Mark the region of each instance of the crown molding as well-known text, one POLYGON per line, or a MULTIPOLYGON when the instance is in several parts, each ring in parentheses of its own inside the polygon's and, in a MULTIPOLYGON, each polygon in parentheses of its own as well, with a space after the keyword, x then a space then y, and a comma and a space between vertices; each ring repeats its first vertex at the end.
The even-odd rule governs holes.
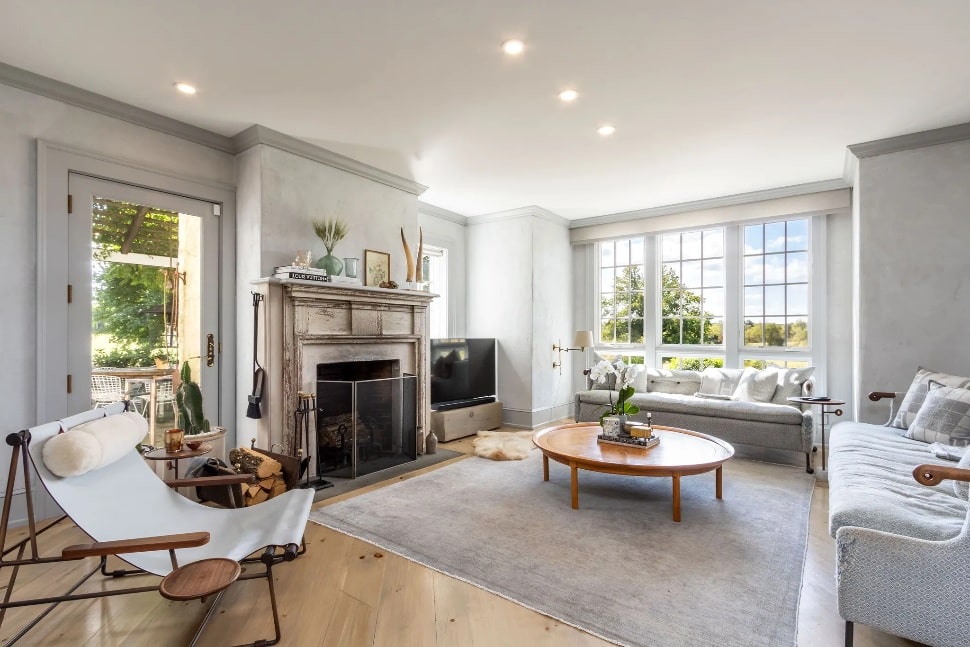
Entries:
POLYGON ((505 220, 527 217, 534 217, 568 229, 571 225, 569 220, 545 208, 535 205, 531 205, 514 209, 501 211, 468 218, 468 225, 470 226, 505 220))
POLYGON ((427 215, 451 222, 463 226, 467 226, 468 222, 467 217, 457 213, 419 200, 418 203, 418 213, 427 215))
POLYGON ((222 135, 92 92, 0 62, 0 83, 65 103, 183 139, 228 153, 235 153, 231 139, 222 135))
POLYGON ((851 145, 847 149, 858 159, 908 150, 966 140, 970 139, 970 122, 956 125, 913 133, 851 145))
POLYGON ((628 221, 724 207, 823 192, 848 188, 847 182, 843 178, 834 179, 757 191, 656 207, 639 210, 578 219, 569 221, 570 229, 628 221))
POLYGON ((854 186, 855 178, 858 168, 859 159, 850 150, 846 149, 845 153, 843 173, 843 180, 850 186, 854 186))
POLYGON ((240 153, 258 144, 266 145, 342 170, 415 195, 420 195, 428 188, 414 181, 397 175, 307 142, 257 124, 242 131, 233 137, 234 152, 240 153))

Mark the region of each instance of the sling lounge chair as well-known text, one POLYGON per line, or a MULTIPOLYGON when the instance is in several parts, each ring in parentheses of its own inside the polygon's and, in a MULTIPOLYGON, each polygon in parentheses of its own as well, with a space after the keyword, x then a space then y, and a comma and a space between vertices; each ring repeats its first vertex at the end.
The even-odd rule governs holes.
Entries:
POLYGON ((0 625, 7 608, 44 604, 52 605, 21 630, 7 645, 22 637, 54 607, 63 601, 158 590, 171 600, 218 595, 190 644, 195 644, 214 612, 225 589, 233 580, 266 579, 276 635, 274 639, 254 641, 252 645, 276 645, 281 634, 271 567, 282 561, 290 561, 302 553, 303 537, 313 498, 313 489, 295 489, 255 506, 236 509, 210 508, 186 498, 157 477, 132 445, 118 447, 118 460, 75 476, 56 476, 44 461, 52 463, 43 447, 62 431, 81 434, 85 431, 67 431, 103 418, 97 425, 110 441, 112 424, 147 425, 142 417, 124 413, 123 402, 8 435, 6 441, 13 448, 0 526, 0 541, 3 547, 0 569, 11 569, 0 611, 0 625), (92 557, 99 557, 101 563, 60 596, 25 600, 11 599, 18 571, 31 565, 92 557), (32 472, 66 515, 37 530, 30 488, 26 489, 29 536, 7 548, 6 541, 15 481, 21 467, 28 483, 32 472), (40 557, 37 536, 69 516, 96 543, 67 547, 57 557, 40 557), (99 571, 106 576, 153 574, 165 577, 160 585, 79 594, 74 591, 99 571), (187 579, 194 585, 192 567, 200 563, 234 571, 223 588, 192 596, 177 598, 187 579), (115 554, 136 569, 107 572, 106 557, 115 554), (238 563, 244 561, 262 562, 264 569, 253 568, 240 575, 238 563), (260 557, 250 557, 261 550, 260 557))

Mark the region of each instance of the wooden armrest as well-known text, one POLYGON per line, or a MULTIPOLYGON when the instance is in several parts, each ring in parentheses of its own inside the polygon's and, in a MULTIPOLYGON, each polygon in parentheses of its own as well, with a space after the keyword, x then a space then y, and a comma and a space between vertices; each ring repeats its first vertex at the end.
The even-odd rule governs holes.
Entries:
POLYGON ((256 481, 255 474, 246 474, 200 477, 168 480, 165 484, 172 488, 200 486, 214 486, 240 484, 250 484, 256 481))
POLYGON ((62 550, 62 558, 70 560, 94 556, 103 556, 137 552, 144 552, 158 550, 168 550, 202 546, 210 541, 210 532, 194 532, 189 533, 111 541, 72 545, 62 550))
POLYGON ((928 464, 922 464, 913 469, 913 473, 914 479, 921 484, 931 486, 936 485, 946 479, 966 482, 970 482, 970 470, 961 468, 947 466, 928 464))
POLYGON ((893 399, 898 395, 894 392, 872 392, 867 396, 871 401, 876 402, 882 399, 893 399))

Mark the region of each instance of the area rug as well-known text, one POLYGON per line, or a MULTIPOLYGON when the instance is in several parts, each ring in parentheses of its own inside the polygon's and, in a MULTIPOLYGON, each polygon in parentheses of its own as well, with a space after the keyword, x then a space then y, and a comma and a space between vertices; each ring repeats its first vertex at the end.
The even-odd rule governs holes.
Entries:
POLYGON ((715 499, 714 473, 682 478, 682 523, 671 521, 671 480, 579 472, 579 510, 571 510, 569 469, 551 461, 549 482, 542 482, 541 454, 534 452, 524 461, 496 462, 473 457, 420 476, 316 510, 310 519, 478 586, 620 645, 660 647, 716 644, 734 647, 795 645, 798 604, 814 479, 799 468, 732 458, 724 467, 724 499, 715 499))
POLYGON ((460 452, 444 449, 439 447, 434 454, 423 454, 418 456, 416 460, 401 464, 390 468, 360 476, 355 479, 347 478, 339 478, 327 475, 322 478, 333 484, 332 486, 318 490, 314 497, 314 502, 318 502, 354 491, 386 480, 405 478, 412 472, 465 455, 460 452))

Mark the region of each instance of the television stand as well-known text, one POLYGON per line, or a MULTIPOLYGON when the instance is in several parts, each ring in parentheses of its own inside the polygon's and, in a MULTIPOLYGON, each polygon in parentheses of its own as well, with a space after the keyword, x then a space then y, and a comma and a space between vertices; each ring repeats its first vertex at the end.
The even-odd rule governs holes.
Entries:
POLYGON ((431 412, 431 430, 441 442, 447 442, 459 438, 476 434, 479 430, 488 430, 500 428, 503 424, 502 409, 502 403, 496 401, 462 408, 431 412))

